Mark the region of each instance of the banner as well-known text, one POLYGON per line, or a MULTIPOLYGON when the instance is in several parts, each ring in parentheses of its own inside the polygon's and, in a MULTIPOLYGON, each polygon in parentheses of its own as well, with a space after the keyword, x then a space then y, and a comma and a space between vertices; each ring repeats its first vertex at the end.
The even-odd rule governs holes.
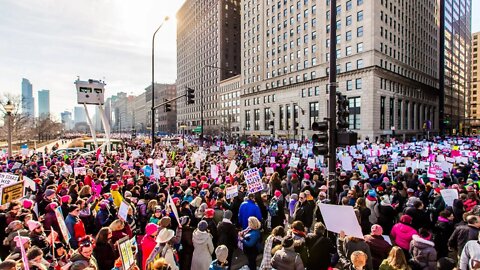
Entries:
POLYGON ((0 205, 3 205, 12 201, 20 199, 24 196, 24 181, 22 181, 10 185, 4 186, 1 189, 1 198, 0 205))
POLYGON ((230 199, 235 197, 238 196, 238 186, 230 186, 232 187, 227 187, 226 190, 226 199, 230 199))
POLYGON ((70 235, 66 226, 63 216, 61 212, 61 206, 60 206, 54 210, 60 229, 60 230, 65 241, 67 244, 70 238, 70 235))
POLYGON ((253 168, 246 171, 244 171, 244 174, 245 180, 247 184, 247 188, 249 193, 255 193, 260 191, 263 190, 263 187, 261 179, 259 172, 257 168, 253 168))

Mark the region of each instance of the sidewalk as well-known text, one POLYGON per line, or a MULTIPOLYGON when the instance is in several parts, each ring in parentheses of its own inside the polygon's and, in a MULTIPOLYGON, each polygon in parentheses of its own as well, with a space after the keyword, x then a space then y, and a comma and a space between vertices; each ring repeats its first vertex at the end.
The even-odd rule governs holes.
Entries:
POLYGON ((38 152, 44 153, 44 151, 47 146, 49 154, 52 150, 52 148, 57 142, 59 145, 58 149, 60 149, 67 148, 68 146, 72 141, 73 140, 66 140, 66 143, 64 144, 62 144, 62 140, 57 140, 45 146, 37 148, 37 152, 38 152))

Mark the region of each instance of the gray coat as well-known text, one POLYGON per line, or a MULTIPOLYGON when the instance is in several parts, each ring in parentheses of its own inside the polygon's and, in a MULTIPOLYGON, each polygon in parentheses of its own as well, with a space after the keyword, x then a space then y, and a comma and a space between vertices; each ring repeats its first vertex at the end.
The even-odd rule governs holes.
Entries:
POLYGON ((193 233, 192 242, 193 240, 194 250, 192 259, 191 270, 208 270, 212 261, 212 256, 210 255, 214 252, 214 248, 212 240, 212 235, 207 232, 203 232, 197 229, 193 233))
POLYGON ((434 242, 424 239, 417 235, 413 235, 412 240, 410 243, 410 253, 412 254, 412 258, 421 266, 423 270, 436 270, 437 258, 437 253, 434 246, 434 242))
POLYGON ((304 270, 305 268, 302 260, 299 254, 295 252, 293 246, 288 248, 283 247, 283 248, 275 252, 275 253, 271 260, 272 267, 278 270, 304 270))

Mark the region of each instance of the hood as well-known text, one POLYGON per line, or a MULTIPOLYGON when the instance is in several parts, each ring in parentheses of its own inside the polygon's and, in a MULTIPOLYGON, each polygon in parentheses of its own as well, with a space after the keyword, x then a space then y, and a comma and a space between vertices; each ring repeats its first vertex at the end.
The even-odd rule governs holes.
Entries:
POLYGON ((206 244, 207 242, 211 237, 210 233, 206 232, 203 232, 197 229, 193 232, 193 237, 192 239, 193 243, 198 244, 206 244))
POLYGON ((414 246, 420 249, 430 247, 434 247, 434 242, 422 238, 418 235, 414 235, 412 236, 413 244, 414 246))
POLYGON ((296 258, 296 255, 294 250, 293 247, 288 247, 290 248, 283 248, 279 251, 278 252, 278 256, 281 261, 286 264, 288 265, 293 264, 296 258))

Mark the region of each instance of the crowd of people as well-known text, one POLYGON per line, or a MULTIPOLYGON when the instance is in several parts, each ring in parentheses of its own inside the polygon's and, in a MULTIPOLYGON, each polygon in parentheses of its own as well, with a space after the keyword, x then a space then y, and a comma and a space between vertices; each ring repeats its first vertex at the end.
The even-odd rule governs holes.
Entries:
POLYGON ((480 269, 480 240, 479 159, 480 139, 474 137, 436 138, 430 141, 385 143, 364 141, 352 146, 337 149, 336 175, 329 180, 326 159, 312 155, 310 142, 256 140, 232 145, 220 140, 201 144, 192 138, 175 145, 158 143, 153 147, 140 138, 125 140, 124 148, 112 153, 101 148, 93 154, 73 156, 41 155, 3 157, 0 161, 0 186, 7 187, 13 183, 1 180, 14 176, 24 183, 24 193, 16 197, 9 193, 2 194, 0 210, 1 270, 28 269, 82 270, 140 269, 144 270, 177 269, 309 269, 350 269, 413 270, 480 269), (334 224, 331 217, 321 210, 325 204, 353 209, 355 220, 345 218, 340 224, 334 224), (245 172, 256 168, 262 187, 253 186, 245 172), (352 235, 348 229, 357 226, 362 235, 352 235))

